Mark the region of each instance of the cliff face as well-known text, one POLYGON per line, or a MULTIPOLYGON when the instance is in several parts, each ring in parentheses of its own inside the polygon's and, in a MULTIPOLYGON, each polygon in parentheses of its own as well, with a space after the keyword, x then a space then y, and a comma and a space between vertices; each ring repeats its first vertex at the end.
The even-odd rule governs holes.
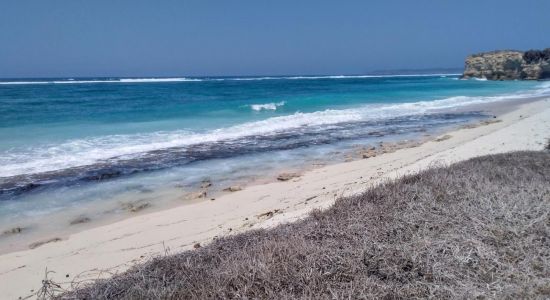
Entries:
POLYGON ((518 51, 497 51, 481 53, 473 55, 467 57, 465 65, 465 69, 463 74, 463 78, 485 78, 491 80, 529 80, 550 79, 550 48, 541 51, 537 50, 532 50, 524 52, 518 51))

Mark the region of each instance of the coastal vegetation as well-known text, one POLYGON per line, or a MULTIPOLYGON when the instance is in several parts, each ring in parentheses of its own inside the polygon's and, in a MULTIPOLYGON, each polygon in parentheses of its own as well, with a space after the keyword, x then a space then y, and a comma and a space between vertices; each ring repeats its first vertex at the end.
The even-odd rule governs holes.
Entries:
MULTIPOLYGON (((260 299, 313 298, 390 298, 550 298, 550 184, 550 151, 536 152, 517 152, 479 157, 447 166, 436 166, 420 173, 384 183, 355 196, 340 199, 329 209, 314 212, 305 219, 268 230, 257 230, 217 239, 208 245, 197 244, 194 250, 159 257, 110 278, 74 286, 73 290, 54 296, 61 299, 217 299, 237 298, 260 299)), ((52 296, 50 288, 56 285, 46 280, 40 295, 52 296)))
POLYGON ((523 55, 523 59, 528 63, 537 63, 541 61, 549 61, 550 59, 550 48, 546 48, 548 49, 540 50, 532 50, 526 51, 523 55))

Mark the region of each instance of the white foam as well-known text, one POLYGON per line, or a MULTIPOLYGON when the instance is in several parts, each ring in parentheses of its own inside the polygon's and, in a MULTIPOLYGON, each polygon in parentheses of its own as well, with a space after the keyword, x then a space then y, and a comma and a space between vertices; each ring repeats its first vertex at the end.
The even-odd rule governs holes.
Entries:
POLYGON ((411 77, 425 77, 448 76, 456 76, 461 74, 433 73, 435 74, 407 74, 385 75, 334 75, 312 76, 276 76, 254 77, 237 77, 215 78, 188 78, 184 77, 164 78, 130 78, 104 79, 76 80, 72 78, 65 80, 39 81, 0 81, 0 85, 28 85, 51 84, 84 84, 107 83, 152 83, 175 82, 190 82, 213 81, 250 81, 273 80, 303 80, 326 79, 350 79, 373 78, 411 77))
POLYGON ((263 80, 303 80, 326 79, 350 79, 373 78, 381 78, 404 77, 426 77, 449 76, 457 76, 462 74, 448 73, 435 73, 431 74, 403 74, 381 75, 332 75, 310 76, 288 76, 266 77, 243 77, 227 78, 223 78, 211 79, 214 80, 235 80, 240 81, 263 80))
POLYGON ((275 110, 279 107, 285 105, 285 101, 281 101, 281 102, 274 103, 258 104, 254 104, 250 105, 251 109, 255 111, 268 110, 275 110))
POLYGON ((0 85, 21 85, 38 84, 47 84, 52 83, 54 82, 38 81, 0 81, 0 85))
POLYGON ((160 82, 187 82, 202 81, 201 79, 191 78, 141 78, 133 79, 135 78, 131 78, 127 79, 122 79, 118 80, 121 82, 128 83, 141 83, 160 82))
POLYGON ((91 80, 78 80, 70 79, 64 80, 42 81, 0 81, 0 85, 29 85, 52 84, 84 84, 107 83, 151 83, 174 82, 187 82, 202 81, 202 79, 187 78, 181 77, 183 78, 130 78, 91 80))

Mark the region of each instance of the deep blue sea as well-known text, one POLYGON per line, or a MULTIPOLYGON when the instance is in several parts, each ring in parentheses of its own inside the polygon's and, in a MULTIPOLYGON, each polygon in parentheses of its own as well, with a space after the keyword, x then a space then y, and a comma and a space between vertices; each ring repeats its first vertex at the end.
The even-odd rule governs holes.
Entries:
POLYGON ((124 195, 145 195, 171 186, 192 191, 202 180, 209 179, 221 188, 224 183, 252 176, 260 177, 271 170, 294 166, 305 159, 325 159, 337 150, 359 143, 373 143, 386 139, 410 137, 448 126, 458 125, 484 116, 484 112, 463 110, 467 105, 488 103, 521 97, 530 97, 550 93, 548 83, 519 81, 501 82, 474 80, 458 80, 458 75, 427 75, 249 77, 147 78, 0 79, 0 219, 11 225, 15 222, 98 203, 107 203, 124 195))

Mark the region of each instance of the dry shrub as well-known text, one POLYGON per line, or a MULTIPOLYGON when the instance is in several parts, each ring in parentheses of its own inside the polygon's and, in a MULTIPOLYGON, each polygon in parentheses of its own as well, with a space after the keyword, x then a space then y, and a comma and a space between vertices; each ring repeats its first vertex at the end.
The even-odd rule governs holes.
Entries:
POLYGON ((217 240, 210 245, 175 255, 160 257, 107 280, 102 280, 59 296, 64 299, 207 299, 246 298, 250 299, 325 298, 367 298, 550 298, 550 216, 550 152, 517 152, 508 154, 480 157, 446 167, 436 168, 370 189, 360 196, 340 199, 332 208, 312 213, 306 220, 268 230, 259 230, 217 240))

